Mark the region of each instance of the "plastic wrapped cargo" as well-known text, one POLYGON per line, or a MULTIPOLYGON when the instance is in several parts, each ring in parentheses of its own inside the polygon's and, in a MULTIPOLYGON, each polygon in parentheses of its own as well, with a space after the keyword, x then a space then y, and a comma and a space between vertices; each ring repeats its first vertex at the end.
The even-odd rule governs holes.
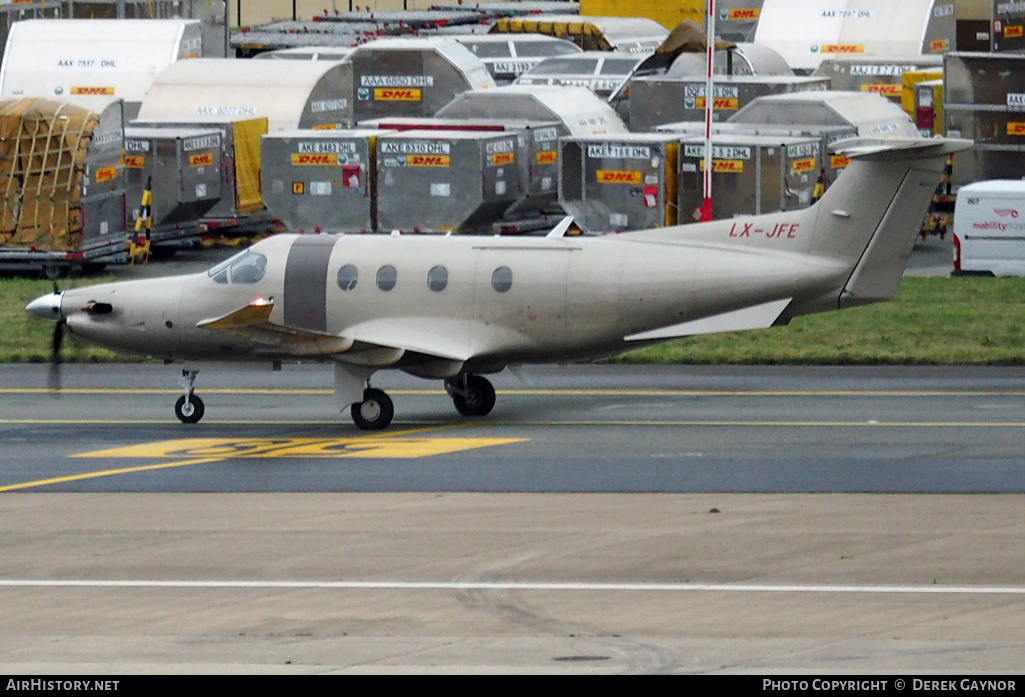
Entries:
POLYGON ((851 55, 869 57, 939 55, 954 48, 956 35, 954 4, 951 0, 903 0, 899 2, 884 0, 764 0, 753 42, 768 46, 779 52, 796 72, 809 73, 817 69, 822 61, 836 56, 851 55))
POLYGON ((418 232, 473 232, 488 231, 520 197, 524 187, 518 162, 525 156, 514 134, 486 132, 448 131, 407 131, 379 136, 377 146, 378 185, 377 192, 379 228, 385 231, 394 229, 418 232))
POLYGON ((1023 175, 1022 159, 1025 152, 1025 55, 1010 53, 985 54, 955 52, 946 55, 944 67, 944 87, 943 114, 947 136, 973 139, 975 147, 954 156, 954 183, 960 185, 976 181, 1000 179, 1020 179, 1023 175))
POLYGON ((559 201, 583 231, 590 233, 610 233, 667 226, 677 224, 676 189, 679 145, 678 138, 668 134, 621 134, 606 136, 572 137, 563 139, 560 144, 559 201))
POLYGON ((99 112, 64 103, 40 99, 0 100, 0 194, 3 200, 0 215, 0 266, 10 269, 58 268, 95 263, 123 262, 126 257, 125 193, 121 160, 124 135, 122 102, 114 100, 99 112))
POLYGON ((41 19, 15 22, 10 28, 0 71, 0 99, 32 97, 62 100, 93 109, 115 97, 124 101, 126 118, 133 119, 156 75, 169 65, 182 59, 202 56, 202 26, 198 20, 166 19, 101 20, 83 19, 41 19))
POLYGON ((270 131, 304 128, 345 128, 352 123, 352 73, 349 64, 329 61, 259 61, 232 59, 195 59, 173 63, 158 74, 143 101, 137 117, 139 121, 230 117, 235 119, 266 118, 270 131))
POLYGON ((529 86, 509 85, 488 90, 468 92, 459 95, 435 114, 441 118, 460 118, 464 119, 493 118, 527 121, 560 121, 570 135, 580 136, 604 133, 625 133, 628 129, 610 105, 585 87, 529 86))
MULTIPOLYGON (((738 216, 804 208, 811 205, 822 164, 819 159, 820 144, 817 139, 808 137, 758 136, 735 134, 713 135, 712 219, 726 219, 738 216)), ((681 219, 694 219, 703 204, 705 148, 703 137, 683 138, 680 145, 678 202, 681 219)))
MULTIPOLYGON (((706 86, 704 78, 673 78, 661 76, 636 78, 630 84, 629 111, 629 127, 634 132, 652 131, 659 124, 690 120, 703 122, 705 118, 705 96, 706 86)), ((717 78, 713 84, 715 120, 724 121, 758 97, 774 94, 785 94, 809 91, 824 91, 829 87, 826 78, 787 76, 736 76, 717 78)))
POLYGON ((341 131, 311 130, 280 131, 262 137, 261 175, 263 197, 269 212, 295 232, 372 232, 377 230, 377 138, 391 131, 376 129, 354 129, 341 131))
POLYGON ((356 122, 368 119, 391 116, 432 116, 457 95, 466 91, 485 90, 496 86, 484 64, 467 48, 453 39, 425 38, 421 39, 384 39, 361 45, 349 58, 352 74, 351 78, 354 91, 353 117, 356 122))

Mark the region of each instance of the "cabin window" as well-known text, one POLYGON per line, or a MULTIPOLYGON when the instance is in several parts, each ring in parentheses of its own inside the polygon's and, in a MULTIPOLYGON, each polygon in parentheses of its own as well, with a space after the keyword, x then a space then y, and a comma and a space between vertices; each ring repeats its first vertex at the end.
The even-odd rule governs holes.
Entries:
POLYGON ((495 269, 492 276, 492 286, 496 292, 503 293, 509 290, 512 285, 512 272, 510 267, 502 266, 495 269))
POLYGON ((439 265, 431 268, 428 273, 427 278, 427 284, 430 290, 434 292, 441 292, 447 287, 448 279, 448 272, 446 267, 439 265))
POLYGON ((383 291, 390 291, 395 287, 397 279, 397 272, 395 267, 391 265, 384 265, 378 270, 376 279, 378 288, 383 291))
POLYGON ((346 264, 339 269, 337 277, 338 286, 344 291, 348 291, 353 290, 356 286, 358 278, 358 272, 356 267, 351 264, 346 264))

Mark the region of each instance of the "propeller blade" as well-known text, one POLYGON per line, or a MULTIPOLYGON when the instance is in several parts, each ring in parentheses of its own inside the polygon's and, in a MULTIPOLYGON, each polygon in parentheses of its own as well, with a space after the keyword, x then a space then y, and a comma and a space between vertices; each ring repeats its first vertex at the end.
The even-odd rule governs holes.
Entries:
POLYGON ((56 323, 54 329, 51 342, 50 370, 48 384, 50 390, 61 390, 61 368, 62 358, 61 353, 63 342, 65 321, 61 320, 56 323))

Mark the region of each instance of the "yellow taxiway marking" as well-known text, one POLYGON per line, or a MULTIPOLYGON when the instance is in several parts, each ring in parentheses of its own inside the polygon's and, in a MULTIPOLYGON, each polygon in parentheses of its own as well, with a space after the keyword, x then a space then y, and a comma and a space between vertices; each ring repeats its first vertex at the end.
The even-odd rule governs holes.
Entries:
MULTIPOLYGON (((968 391, 956 390, 715 390, 677 389, 623 389, 559 388, 547 389, 513 388, 496 390, 496 394, 510 396, 693 396, 698 397, 713 396, 760 397, 801 396, 816 397, 820 396, 911 397, 936 397, 1025 396, 1025 390, 996 391, 992 390, 968 391)), ((129 388, 63 388, 56 390, 49 388, 0 388, 0 394, 137 395, 181 394, 181 389, 129 388)), ((332 395, 334 390, 318 388, 211 388, 200 390, 201 394, 247 395, 332 395)), ((446 391, 438 389, 388 389, 389 394, 406 395, 445 395, 446 391)))
POLYGON ((241 439, 223 438, 204 438, 169 440, 108 449, 78 454, 72 457, 133 458, 215 458, 219 459, 240 458, 368 458, 398 459, 417 458, 526 441, 524 438, 426 438, 358 437, 354 438, 245 438, 241 439))
POLYGON ((187 458, 173 462, 96 471, 0 486, 0 493, 5 492, 103 477, 220 462, 231 458, 250 457, 347 458, 416 458, 525 441, 530 439, 519 438, 408 438, 414 434, 444 430, 465 426, 461 424, 414 428, 355 438, 335 439, 309 438, 281 439, 220 439, 202 438, 165 441, 77 454, 71 457, 142 457, 153 458, 160 457, 187 458))

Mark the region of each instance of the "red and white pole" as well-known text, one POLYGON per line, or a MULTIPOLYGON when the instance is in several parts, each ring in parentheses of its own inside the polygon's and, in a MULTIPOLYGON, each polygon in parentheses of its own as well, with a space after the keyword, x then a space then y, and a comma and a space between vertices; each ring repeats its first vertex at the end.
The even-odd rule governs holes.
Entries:
POLYGON ((703 202, 700 214, 700 222, 712 220, 712 173, 713 168, 712 137, 712 125, 714 105, 714 92, 713 69, 715 42, 715 17, 714 0, 706 0, 705 28, 706 28, 707 57, 705 93, 705 141, 703 191, 703 202))

